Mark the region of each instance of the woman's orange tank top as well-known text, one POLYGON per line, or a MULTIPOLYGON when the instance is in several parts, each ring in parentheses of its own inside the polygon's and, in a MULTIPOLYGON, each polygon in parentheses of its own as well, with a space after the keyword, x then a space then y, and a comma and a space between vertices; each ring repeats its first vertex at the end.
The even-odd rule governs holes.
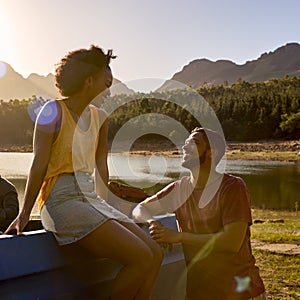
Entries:
POLYGON ((102 124, 99 115, 98 109, 94 105, 90 105, 86 108, 90 110, 90 124, 86 131, 82 130, 76 123, 66 105, 61 99, 57 101, 61 107, 61 124, 60 129, 51 149, 50 158, 46 174, 37 198, 39 211, 41 210, 51 191, 59 175, 65 173, 72 173, 79 171, 93 173, 95 166, 95 154, 98 142, 98 136, 100 128, 102 124))

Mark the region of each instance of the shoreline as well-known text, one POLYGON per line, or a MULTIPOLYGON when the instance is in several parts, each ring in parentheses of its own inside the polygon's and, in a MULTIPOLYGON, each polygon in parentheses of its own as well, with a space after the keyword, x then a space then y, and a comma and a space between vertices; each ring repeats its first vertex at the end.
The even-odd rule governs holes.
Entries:
MULTIPOLYGON (((254 160, 283 161, 300 162, 300 140, 293 140, 291 141, 268 141, 246 142, 227 142, 226 155, 226 159, 233 160, 254 160)), ((172 143, 168 141, 142 142, 136 141, 129 151, 123 152, 121 147, 111 154, 116 155, 121 153, 127 155, 144 156, 159 155, 169 157, 181 157, 181 149, 177 149, 172 143)))
MULTIPOLYGON (((245 142, 227 142, 226 159, 233 160, 260 160, 291 161, 300 162, 300 140, 294 140, 290 141, 267 141, 245 142)), ((140 156, 148 156, 157 155, 169 157, 181 157, 181 149, 177 149, 175 145, 168 140, 158 141, 144 141, 136 140, 128 152, 128 148, 126 151, 122 150, 122 145, 114 151, 109 153, 112 155, 116 155, 122 153, 123 155, 140 156)), ((24 145, 20 146, 12 145, 0 146, 0 152, 32 152, 32 145, 24 145)))
MULTIPOLYGON (((227 151, 225 156, 227 160, 244 160, 273 161, 300 162, 300 154, 293 152, 246 152, 238 151, 240 152, 232 151, 227 151)), ((138 150, 140 151, 120 152, 114 152, 109 154, 114 155, 118 155, 123 154, 121 155, 136 156, 163 156, 172 158, 173 157, 181 157, 181 153, 177 151, 166 151, 156 150, 158 151, 138 150)))

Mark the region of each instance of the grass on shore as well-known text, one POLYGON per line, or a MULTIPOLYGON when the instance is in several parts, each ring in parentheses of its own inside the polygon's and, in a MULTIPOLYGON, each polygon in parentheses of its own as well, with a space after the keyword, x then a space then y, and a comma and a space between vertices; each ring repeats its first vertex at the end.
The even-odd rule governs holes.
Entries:
MULTIPOLYGON (((300 300, 300 255, 293 255, 279 254, 263 250, 253 249, 253 253, 254 255, 267 291, 268 299, 274 300, 285 299, 296 299, 300 300)), ((275 223, 269 222, 254 224, 251 228, 251 238, 267 242, 278 243, 285 243, 300 244, 300 213, 298 212, 264 210, 258 209, 253 209, 252 212, 253 216, 253 220, 257 219, 262 220, 283 220, 283 223, 275 223)))
POLYGON ((261 223, 256 223, 252 225, 251 230, 251 235, 252 239, 255 239, 270 243, 281 243, 296 244, 300 244, 300 212, 277 211, 252 209, 253 216, 253 220, 262 220, 267 222, 261 223), (282 220, 282 223, 271 222, 275 220, 282 220))
POLYGON ((268 300, 297 299, 300 300, 300 256, 294 255, 290 255, 278 254, 256 249, 253 249, 253 254, 256 260, 256 263, 260 269, 260 274, 264 282, 265 286, 267 292, 268 300))
POLYGON ((229 151, 225 154, 227 159, 236 160, 262 160, 275 161, 273 160, 280 161, 300 161, 300 156, 297 152, 293 151, 277 152, 272 152, 260 151, 256 152, 238 151, 229 151))

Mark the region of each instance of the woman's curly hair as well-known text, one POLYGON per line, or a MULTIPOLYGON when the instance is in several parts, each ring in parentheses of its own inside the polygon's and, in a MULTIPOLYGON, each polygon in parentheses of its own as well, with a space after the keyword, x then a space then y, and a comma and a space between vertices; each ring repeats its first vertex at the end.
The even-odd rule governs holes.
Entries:
POLYGON ((112 50, 108 50, 106 55, 101 48, 91 45, 89 49, 80 49, 70 52, 65 56, 61 60, 56 69, 55 84, 59 91, 61 95, 66 97, 74 94, 80 90, 84 84, 86 78, 94 75, 100 71, 104 67, 109 65, 111 59, 117 57, 112 54, 112 50))

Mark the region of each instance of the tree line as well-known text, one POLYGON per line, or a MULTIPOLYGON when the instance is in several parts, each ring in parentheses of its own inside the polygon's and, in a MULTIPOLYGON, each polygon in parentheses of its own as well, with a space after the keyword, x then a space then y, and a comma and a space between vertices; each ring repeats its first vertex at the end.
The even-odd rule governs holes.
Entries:
MULTIPOLYGON (((213 127, 216 119, 220 122, 226 139, 237 141, 249 141, 273 139, 300 139, 300 76, 295 77, 288 77, 261 82, 250 83, 239 79, 229 87, 225 81, 222 85, 210 86, 205 84, 195 91, 189 88, 147 93, 137 93, 133 95, 124 95, 106 96, 102 105, 109 115, 109 139, 112 140, 119 131, 126 125, 126 131, 140 130, 142 132, 158 132, 164 129, 169 130, 162 135, 172 138, 182 138, 182 132, 174 124, 180 124, 187 132, 198 126, 213 127)), ((39 110, 48 99, 34 96, 29 99, 21 100, 14 99, 7 102, 0 100, 0 137, 2 146, 15 146, 30 145, 32 141, 34 121, 39 110)), ((104 100, 95 99, 95 104, 100 103, 104 100)))

